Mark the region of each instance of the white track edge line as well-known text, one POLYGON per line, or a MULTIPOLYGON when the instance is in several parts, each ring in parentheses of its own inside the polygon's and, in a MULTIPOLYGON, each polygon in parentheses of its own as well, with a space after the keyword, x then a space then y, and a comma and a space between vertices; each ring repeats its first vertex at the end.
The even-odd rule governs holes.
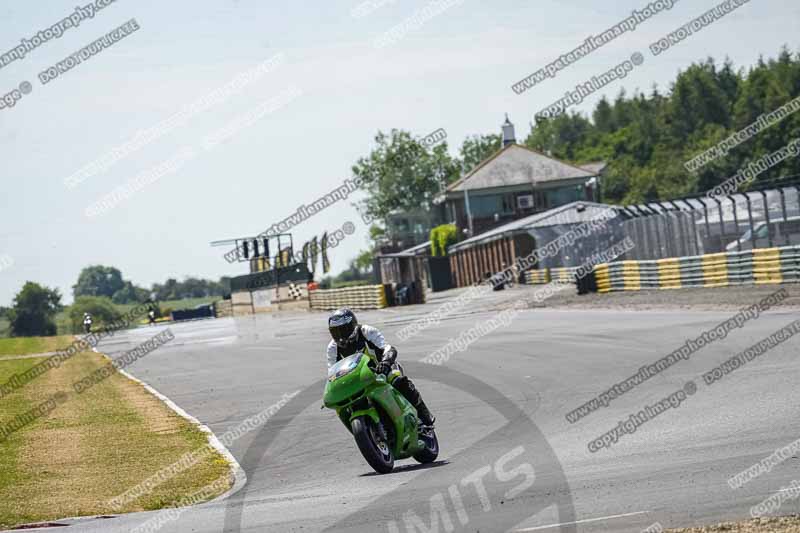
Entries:
POLYGON ((538 530, 558 527, 566 525, 574 525, 605 520, 645 514, 649 513, 651 511, 639 511, 637 512, 627 513, 602 517, 594 518, 554 524, 514 530, 517 533, 529 532, 538 530))
MULTIPOLYGON (((247 483, 247 476, 244 470, 236 459, 232 454, 221 442, 209 427, 187 412, 166 396, 145 382, 133 376, 123 369, 118 369, 119 372, 129 379, 141 385, 148 391, 176 413, 198 427, 202 432, 208 435, 208 443, 224 457, 230 464, 234 481, 233 486, 227 491, 213 499, 203 503, 211 503, 220 501, 228 498, 240 490, 247 483)), ((92 350, 113 361, 110 357, 92 348, 92 350)))

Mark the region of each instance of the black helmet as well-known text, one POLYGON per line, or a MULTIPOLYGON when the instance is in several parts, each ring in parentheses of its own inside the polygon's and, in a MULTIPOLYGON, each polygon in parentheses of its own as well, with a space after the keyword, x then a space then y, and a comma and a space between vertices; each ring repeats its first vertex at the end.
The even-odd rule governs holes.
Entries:
POLYGON ((339 347, 344 347, 354 342, 356 338, 358 322, 354 313, 349 308, 341 308, 333 313, 328 320, 328 324, 329 330, 333 339, 339 347))

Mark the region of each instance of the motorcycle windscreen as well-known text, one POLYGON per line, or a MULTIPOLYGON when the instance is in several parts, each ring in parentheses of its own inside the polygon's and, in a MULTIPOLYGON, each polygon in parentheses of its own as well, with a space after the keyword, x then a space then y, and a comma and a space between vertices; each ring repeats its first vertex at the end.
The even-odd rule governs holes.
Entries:
POLYGON ((328 380, 332 381, 351 372, 356 368, 357 368, 363 353, 357 353, 343 359, 334 364, 328 371, 328 380))
POLYGON ((361 369, 368 363, 369 359, 364 354, 360 353, 348 357, 338 362, 330 368, 324 394, 324 401, 326 405, 331 405, 343 402, 361 393, 368 383, 361 380, 361 369))

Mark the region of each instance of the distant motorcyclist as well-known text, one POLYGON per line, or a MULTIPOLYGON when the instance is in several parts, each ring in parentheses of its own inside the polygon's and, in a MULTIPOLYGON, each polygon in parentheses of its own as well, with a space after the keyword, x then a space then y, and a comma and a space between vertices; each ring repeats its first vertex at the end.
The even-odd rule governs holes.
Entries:
POLYGON ((433 426, 435 419, 422 399, 420 394, 410 379, 404 375, 402 367, 396 362, 397 356, 397 350, 386 342, 384 336, 378 329, 365 324, 359 325, 354 313, 349 308, 343 308, 334 312, 328 319, 328 326, 332 339, 327 346, 327 363, 328 369, 341 359, 358 352, 365 352, 375 363, 375 372, 386 375, 389 383, 393 385, 416 409, 421 423, 426 426, 433 426))
POLYGON ((85 333, 90 334, 93 321, 91 315, 87 312, 85 312, 83 318, 83 326, 85 333))
POLYGON ((155 325, 156 318, 156 314, 154 309, 150 309, 148 313, 149 323, 151 326, 155 325))

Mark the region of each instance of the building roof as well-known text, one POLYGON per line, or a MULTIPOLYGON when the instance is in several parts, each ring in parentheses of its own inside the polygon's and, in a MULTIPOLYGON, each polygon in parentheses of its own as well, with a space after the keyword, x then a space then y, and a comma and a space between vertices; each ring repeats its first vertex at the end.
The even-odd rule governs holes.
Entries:
POLYGON ((598 161, 579 165, 582 168, 594 175, 598 175, 606 169, 608 165, 605 161, 598 161))
POLYGON ((470 238, 448 247, 448 253, 468 248, 474 245, 489 242, 516 234, 525 232, 530 229, 563 224, 579 224, 598 217, 603 212, 610 208, 616 208, 616 206, 591 202, 574 202, 540 213, 516 220, 470 238), (579 206, 583 206, 584 210, 578 210, 579 206))
POLYGON ((533 185, 572 179, 587 178, 595 177, 598 173, 553 158, 524 146, 516 144, 510 144, 488 158, 467 174, 447 187, 447 192, 459 192, 467 190, 485 189, 526 184, 533 185))
POLYGON ((411 257, 419 255, 426 255, 425 252, 430 250, 431 243, 430 240, 416 246, 398 252, 386 254, 380 254, 375 257, 411 257))

